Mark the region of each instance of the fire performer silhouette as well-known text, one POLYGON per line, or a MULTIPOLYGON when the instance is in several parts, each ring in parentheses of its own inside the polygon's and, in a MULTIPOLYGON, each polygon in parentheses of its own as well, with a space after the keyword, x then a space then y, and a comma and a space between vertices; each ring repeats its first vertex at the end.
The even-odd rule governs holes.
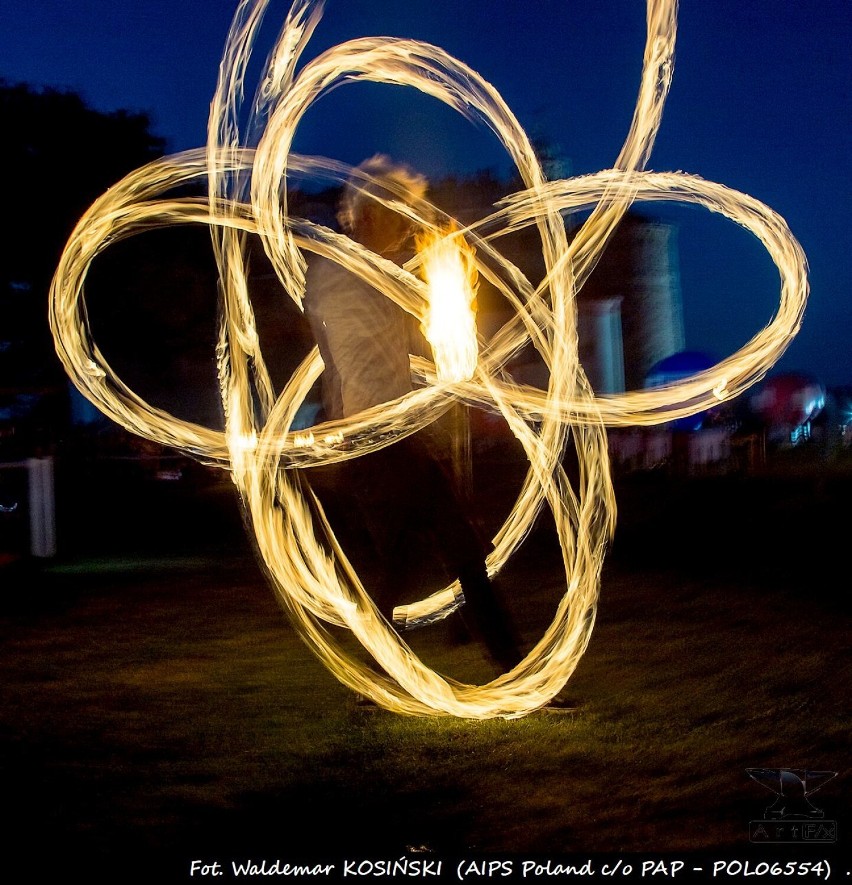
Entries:
MULTIPOLYGON (((458 490, 435 457, 426 431, 383 448, 347 471, 346 481, 351 487, 375 551, 384 569, 374 597, 379 610, 392 622, 394 604, 399 604, 409 560, 408 539, 418 530, 431 532, 436 541, 437 552, 450 572, 459 579, 465 599, 463 619, 470 632, 483 643, 494 663, 509 671, 523 658, 509 619, 488 576, 485 563, 486 547, 463 511, 458 490)), ((334 261, 318 258, 308 268, 305 310, 324 362, 323 401, 326 419, 344 418, 407 394, 413 389, 409 353, 422 350, 413 318, 391 299, 334 261)), ((424 198, 428 186, 425 178, 379 155, 362 163, 344 188, 337 217, 349 237, 382 257, 401 265, 414 255, 414 225, 408 217, 381 201, 399 200, 402 193, 410 205, 424 198)))

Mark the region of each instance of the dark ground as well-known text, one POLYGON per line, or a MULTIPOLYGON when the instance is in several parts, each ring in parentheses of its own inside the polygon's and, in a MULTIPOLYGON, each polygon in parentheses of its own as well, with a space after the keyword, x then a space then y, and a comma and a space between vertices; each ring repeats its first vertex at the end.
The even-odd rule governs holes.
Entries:
MULTIPOLYGON (((789 464, 763 475, 672 478, 661 473, 625 477, 618 482, 619 529, 605 568, 599 619, 589 649, 568 688, 579 704, 576 715, 536 715, 516 723, 440 723, 362 712, 291 631, 254 557, 231 484, 199 471, 179 482, 157 482, 104 466, 59 463, 60 555, 46 567, 23 561, 0 569, 0 747, 7 824, 3 827, 5 867, 23 869, 6 881, 188 881, 189 859, 211 857, 398 857, 422 845, 454 855, 469 853, 665 852, 704 849, 749 857, 748 825, 773 798, 743 774, 747 766, 808 768, 839 773, 814 799, 839 826, 840 839, 823 852, 849 847, 849 531, 850 471, 789 464)), ((507 570, 506 583, 547 606, 560 593, 559 565, 546 519, 507 570)), ((483 510, 493 518, 517 471, 513 460, 491 452, 476 473, 496 496, 483 510)), ((526 636, 536 636, 549 618, 514 606, 526 636)), ((475 669, 477 649, 447 647, 475 669)), ((419 643, 448 643, 440 629, 419 643)), ((822 854, 794 845, 808 861, 822 854)))

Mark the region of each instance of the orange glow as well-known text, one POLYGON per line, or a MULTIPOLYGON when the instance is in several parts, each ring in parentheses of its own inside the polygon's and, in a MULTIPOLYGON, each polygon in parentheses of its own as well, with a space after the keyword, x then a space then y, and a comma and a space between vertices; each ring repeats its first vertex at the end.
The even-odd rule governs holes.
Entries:
MULTIPOLYGON (((673 73, 677 0, 647 0, 647 41, 633 120, 612 169, 574 179, 547 181, 529 138, 495 88, 464 64, 432 45, 392 37, 351 40, 300 65, 302 54, 323 12, 320 0, 296 0, 260 80, 247 131, 263 128, 258 141, 241 135, 243 80, 268 0, 242 0, 229 35, 210 114, 207 148, 165 158, 131 173, 97 200, 73 230, 51 287, 50 320, 58 355, 77 388, 109 417, 129 430, 229 470, 242 496, 267 572, 304 641, 339 680, 387 709, 410 715, 447 715, 479 719, 522 716, 546 704, 573 674, 589 641, 595 618, 602 562, 616 519, 605 426, 652 425, 693 414, 740 394, 778 361, 800 326, 808 292, 806 256, 781 217, 761 202, 724 186, 682 173, 645 173, 673 73), (285 292, 300 306, 305 290, 305 251, 339 262, 423 323, 436 277, 417 277, 421 255, 401 269, 346 237, 290 214, 286 199, 291 179, 319 175, 341 184, 353 170, 333 160, 290 153, 296 127, 316 99, 332 88, 359 80, 419 89, 494 132, 517 168, 521 189, 500 202, 493 214, 463 231, 476 251, 460 259, 469 281, 472 266, 513 306, 514 315, 459 373, 427 360, 411 358, 417 384, 411 394, 343 420, 293 432, 296 413, 324 368, 315 347, 281 391, 274 391, 261 351, 246 275, 245 234, 257 234, 285 292), (513 507, 494 537, 487 570, 495 575, 524 541, 541 511, 549 508, 561 546, 565 574, 564 593, 545 632, 518 667, 483 686, 461 684, 426 667, 378 611, 310 492, 310 468, 359 457, 422 429, 440 417, 458 400, 501 416, 525 452, 529 468, 513 507), (749 231, 763 244, 780 273, 780 299, 774 318, 738 351, 704 372, 669 386, 596 398, 578 361, 575 299, 625 212, 635 200, 692 202, 749 231), (177 419, 141 399, 117 377, 92 339, 84 302, 84 282, 91 263, 108 245, 144 230, 176 224, 205 224, 212 232, 223 303, 217 358, 226 426, 224 433, 177 419), (500 236, 534 225, 540 236, 546 277, 537 287, 498 250, 500 236), (504 368, 509 358, 531 343, 550 372, 547 390, 516 384, 504 368), (349 655, 327 625, 348 628, 379 666, 369 666, 349 655), (208 199, 168 196, 201 179, 208 179, 208 199), (592 210, 569 244, 562 215, 592 210), (567 446, 574 447, 580 467, 573 485, 562 467, 567 446)), ((458 582, 394 613, 402 620, 441 618, 457 604, 458 582)), ((452 223, 433 205, 410 209, 412 222, 428 231, 452 223)), ((441 241, 460 244, 460 234, 441 241)))
POLYGON ((422 274, 428 285, 428 305, 422 329, 433 350, 439 382, 453 382, 470 380, 476 368, 478 353, 475 305, 478 280, 474 251, 452 225, 448 231, 430 233, 418 241, 418 250, 422 263, 422 274))

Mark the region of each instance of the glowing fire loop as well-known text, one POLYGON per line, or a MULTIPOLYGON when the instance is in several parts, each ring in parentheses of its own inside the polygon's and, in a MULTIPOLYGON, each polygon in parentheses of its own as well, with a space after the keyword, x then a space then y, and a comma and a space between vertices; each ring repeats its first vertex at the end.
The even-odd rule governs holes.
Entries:
MULTIPOLYGON (((266 568, 303 638, 340 681, 398 713, 478 718, 522 716, 542 706, 560 690, 584 653, 593 626, 604 550, 616 521, 604 426, 652 425, 694 413, 740 394, 774 364, 799 328, 808 292, 805 256, 780 216, 751 197, 685 174, 645 172, 672 76, 677 4, 674 0, 648 0, 644 66, 632 125, 612 169, 577 179, 547 181, 524 131, 495 89, 472 70, 434 46, 403 39, 367 38, 347 42, 296 68, 323 10, 320 1, 295 0, 261 78, 246 136, 238 124, 245 71, 268 0, 241 0, 231 29, 211 110, 207 148, 168 157, 135 171, 104 194, 79 222, 60 261, 51 290, 51 324, 58 352, 74 384, 102 411, 129 430, 230 470, 246 505, 266 568), (428 292, 415 261, 400 269, 348 239, 288 212, 286 185, 301 174, 345 180, 352 170, 330 160, 297 156, 289 151, 295 129, 312 102, 337 85, 366 80, 416 88, 494 130, 515 164, 526 188, 505 198, 490 216, 459 232, 475 249, 475 268, 504 294, 516 313, 465 368, 448 373, 421 359, 411 361, 419 385, 411 394, 351 418, 298 433, 291 430, 295 414, 323 367, 316 348, 276 396, 262 358, 246 281, 245 234, 258 234, 287 294, 302 304, 305 251, 332 258, 376 287, 424 323, 428 292), (523 446, 530 467, 514 506, 495 538, 488 571, 497 573, 524 538, 544 505, 552 512, 563 552, 567 590, 546 632, 518 667, 484 686, 465 685, 442 677, 423 664, 379 614, 302 479, 316 465, 357 457, 422 429, 456 400, 499 413, 523 446), (735 353, 708 370, 668 387, 595 398, 578 362, 574 299, 625 211, 635 200, 693 202, 748 229, 763 243, 780 273, 780 304, 770 323, 735 353), (85 317, 83 283, 92 260, 111 243, 147 229, 190 222, 211 227, 224 307, 218 351, 225 433, 181 421, 143 401, 116 376, 93 341, 85 317), (497 250, 500 235, 534 224, 540 233, 547 275, 537 288, 497 250), (546 391, 515 383, 503 368, 507 358, 531 341, 551 372, 546 391), (387 675, 348 656, 327 625, 347 627, 387 675), (575 446, 581 467, 577 487, 572 487, 559 464, 568 444, 575 446), (562 214, 591 208, 588 220, 569 244, 562 214), (182 184, 207 176, 207 199, 171 196, 182 184)), ((400 618, 437 617, 454 607, 457 584, 395 613, 400 618)), ((409 211, 427 228, 446 230, 452 220, 428 205, 409 211)))

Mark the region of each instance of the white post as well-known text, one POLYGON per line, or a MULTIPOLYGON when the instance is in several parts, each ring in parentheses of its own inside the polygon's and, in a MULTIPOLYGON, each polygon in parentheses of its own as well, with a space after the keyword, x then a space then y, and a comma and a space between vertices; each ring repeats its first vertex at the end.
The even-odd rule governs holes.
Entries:
POLYGON ((30 524, 30 551, 33 556, 41 558, 53 557, 56 553, 56 532, 53 457, 27 459, 29 496, 30 524))

